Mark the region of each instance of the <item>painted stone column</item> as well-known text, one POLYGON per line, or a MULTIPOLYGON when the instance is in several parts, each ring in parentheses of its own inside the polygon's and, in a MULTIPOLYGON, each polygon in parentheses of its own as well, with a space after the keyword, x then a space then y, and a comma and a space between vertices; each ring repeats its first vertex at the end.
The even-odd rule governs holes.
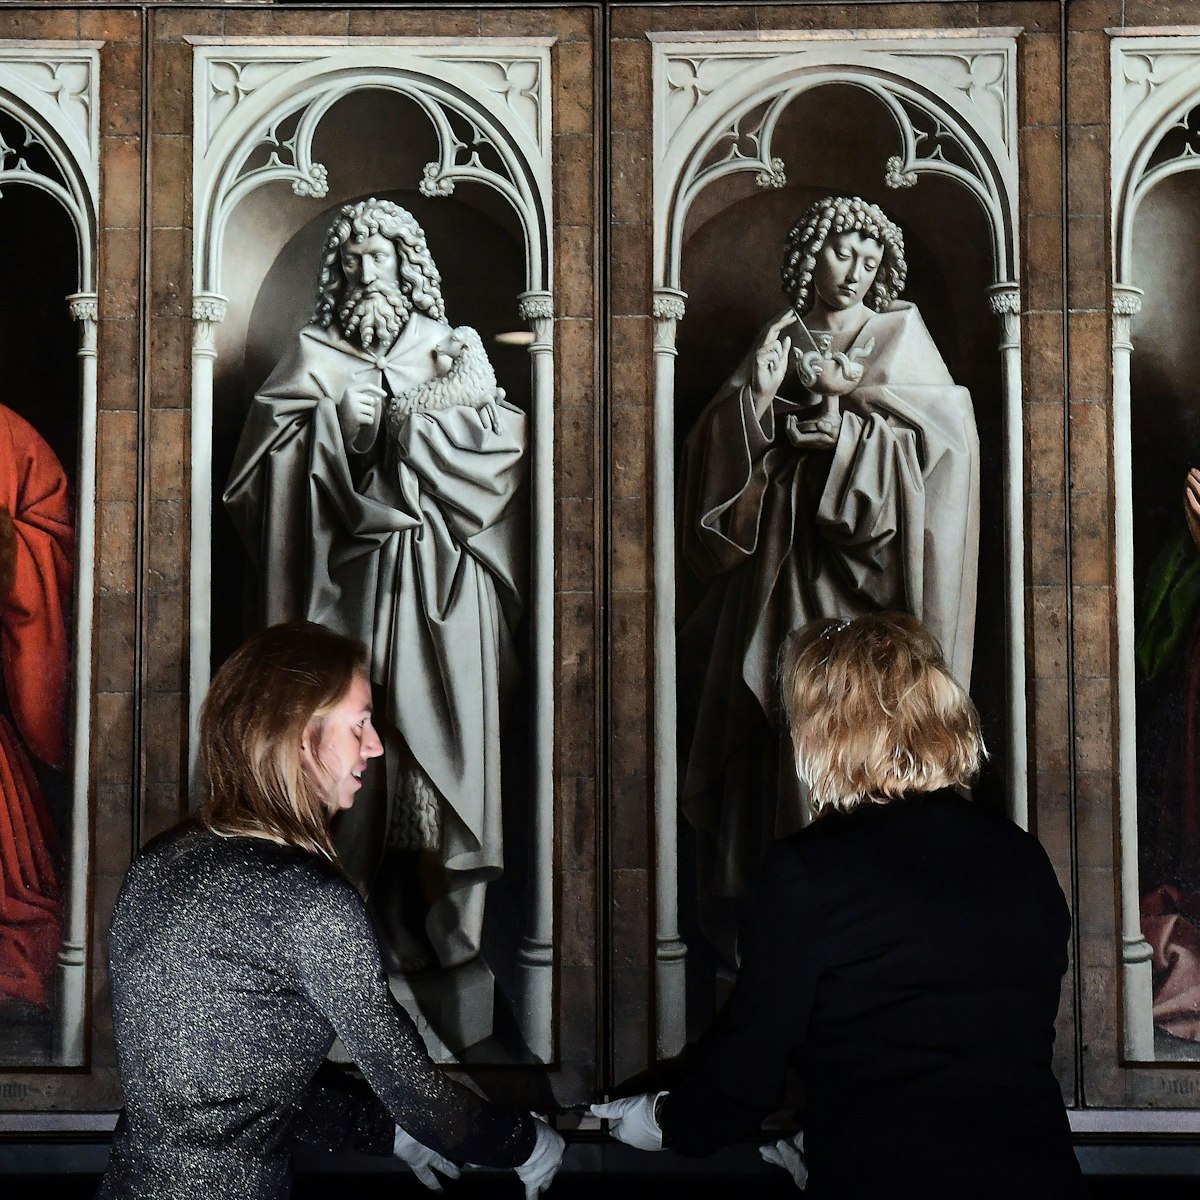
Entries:
POLYGON ((1008 665, 1008 760, 1010 817, 1023 828, 1029 828, 1028 795, 1028 768, 1024 616, 1025 607, 1022 541, 1024 489, 1021 485, 1024 473, 1020 316, 1020 290, 1017 282, 1002 282, 988 288, 990 309, 1000 322, 1001 379, 1004 409, 1005 443, 1004 449, 1005 507, 1004 539, 1008 665))
MULTIPOLYGON (((90 868, 89 784, 92 621, 78 621, 71 728, 73 732, 71 830, 65 866, 66 892, 64 932, 57 962, 57 1004, 52 1053, 56 1065, 81 1066, 86 1061, 85 1024, 87 989, 88 887, 90 868)), ((95 292, 80 292, 67 297, 71 316, 79 325, 80 344, 78 352, 81 397, 80 474, 77 489, 77 546, 94 546, 96 486, 98 300, 95 292)), ((78 554, 75 566, 77 606, 91 606, 94 589, 94 555, 78 554)))
POLYGON ((1121 927, 1125 1058, 1135 1061, 1150 1061, 1154 1059, 1151 948, 1141 932, 1139 901, 1135 648, 1133 563, 1134 559, 1131 442, 1130 321, 1141 309, 1143 291, 1129 284, 1113 285, 1113 472, 1115 481, 1115 557, 1117 599, 1118 767, 1121 927))
MULTIPOLYGON (((554 663, 554 544, 553 505, 542 503, 534 506, 531 546, 532 587, 531 618, 533 627, 539 631, 534 654, 534 743, 536 754, 531 840, 531 875, 527 928, 517 953, 524 1002, 520 1016, 525 1043, 540 1062, 553 1060, 554 899, 553 894, 554 847, 554 713, 552 704, 554 663)), ((533 423, 530 482, 533 496, 552 497, 554 484, 553 450, 554 416, 553 303, 551 293, 534 291, 521 294, 518 312, 530 325, 535 337, 529 348, 531 358, 533 423)))
MULTIPOLYGON (((197 678, 197 665, 202 666, 202 678, 208 679, 211 653, 211 512, 212 476, 211 433, 213 418, 213 365, 216 359, 216 328, 226 315, 227 299, 218 293, 196 293, 193 300, 192 397, 192 504, 190 520, 190 592, 189 654, 192 680, 197 678), (197 453, 197 446, 205 446, 205 453, 197 453)), ((196 776, 199 718, 204 689, 193 686, 189 690, 189 746, 190 806, 194 809, 200 804, 196 776)))
POLYGON ((677 708, 675 647, 675 486, 673 457, 674 429, 675 330, 685 311, 686 293, 676 288, 656 288, 653 305, 654 331, 654 436, 653 553, 655 670, 654 699, 655 895, 655 963, 656 1047, 659 1058, 677 1056, 686 1042, 686 947, 680 937, 678 925, 678 789, 676 753, 677 708))

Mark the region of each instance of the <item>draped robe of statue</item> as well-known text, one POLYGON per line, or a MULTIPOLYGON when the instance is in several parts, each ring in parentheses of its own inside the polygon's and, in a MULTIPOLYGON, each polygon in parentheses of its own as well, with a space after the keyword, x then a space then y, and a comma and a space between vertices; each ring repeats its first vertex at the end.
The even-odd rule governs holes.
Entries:
POLYGON ((66 476, 53 451, 30 425, 10 409, 0 406, 0 505, 12 519, 14 538, 0 552, 11 561, 12 588, 0 600, 0 662, 4 697, 0 703, 0 999, 18 999, 44 1008, 50 1005, 50 982, 61 939, 62 901, 57 867, 58 839, 32 760, 60 770, 67 759, 70 663, 68 632, 73 577, 74 539, 66 476))
MULTIPOLYGON (((769 843, 798 829, 807 819, 806 803, 781 731, 776 665, 786 634, 811 620, 901 608, 921 619, 939 640, 952 671, 965 688, 970 679, 977 580, 979 476, 978 441, 970 395, 955 385, 915 306, 898 301, 870 318, 845 352, 864 369, 858 385, 835 401, 841 408, 836 446, 798 449, 787 438, 786 419, 811 417, 815 396, 802 388, 793 371, 760 421, 751 395, 754 349, 704 411, 685 440, 680 476, 680 536, 683 554, 705 591, 680 633, 681 730, 694 717, 680 804, 698 834, 702 898, 744 896, 769 843)), ((793 338, 793 356, 808 340, 795 323, 779 336, 793 338)))
POLYGON ((482 410, 489 395, 441 408, 412 408, 403 420, 377 422, 374 441, 362 454, 346 452, 335 405, 349 385, 373 384, 399 400, 436 378, 437 351, 451 333, 450 326, 414 313, 387 352, 364 351, 334 329, 307 326, 251 404, 224 498, 260 575, 263 623, 307 618, 364 641, 370 650, 370 671, 376 697, 376 724, 385 738, 388 804, 395 809, 408 753, 442 799, 438 850, 449 892, 433 903, 425 926, 443 967, 466 962, 480 949, 485 883, 499 875, 503 864, 500 763, 500 714, 513 667, 510 627, 518 608, 525 523, 514 498, 523 486, 527 442, 525 414, 502 401, 482 410))

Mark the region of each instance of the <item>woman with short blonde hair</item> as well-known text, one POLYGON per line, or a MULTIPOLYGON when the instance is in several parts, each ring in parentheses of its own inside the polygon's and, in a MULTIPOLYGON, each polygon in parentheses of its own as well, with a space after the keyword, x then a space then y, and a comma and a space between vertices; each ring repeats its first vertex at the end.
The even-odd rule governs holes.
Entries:
POLYGON ((952 676, 935 639, 921 623, 906 613, 886 612, 844 621, 813 621, 787 639, 782 655, 781 688, 799 777, 809 788, 814 814, 831 808, 847 812, 863 802, 882 803, 904 794, 971 785, 986 755, 975 705, 952 676))
POLYGON ((782 696, 800 775, 811 790, 815 820, 769 849, 741 935, 739 972, 726 1010, 671 1089, 593 1106, 617 1138, 644 1149, 667 1147, 695 1156, 759 1132, 764 1119, 781 1108, 789 1066, 797 1073, 805 1096, 802 1134, 767 1148, 763 1156, 788 1168, 811 1200, 928 1200, 933 1197, 1009 1200, 1083 1200, 1083 1185, 1050 1056, 1071 922, 1050 860, 1035 838, 964 794, 985 756, 975 707, 949 671, 933 635, 909 614, 882 613, 807 625, 788 640, 781 664, 782 696))

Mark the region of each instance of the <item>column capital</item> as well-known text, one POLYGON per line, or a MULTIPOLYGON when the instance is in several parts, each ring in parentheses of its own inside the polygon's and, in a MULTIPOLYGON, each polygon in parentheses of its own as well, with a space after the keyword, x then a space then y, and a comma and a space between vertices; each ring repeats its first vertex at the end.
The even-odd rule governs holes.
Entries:
POLYGON ((543 320, 552 320, 554 316, 553 301, 551 292, 530 291, 522 293, 519 298, 518 309, 521 318, 528 321, 543 320))
POLYGON ((685 314, 685 304, 687 293, 679 289, 665 287, 655 288, 652 311, 652 315, 656 321, 677 321, 682 320, 685 314))
POLYGON ((194 321, 213 324, 222 322, 226 314, 228 302, 226 296, 216 293, 196 293, 193 298, 193 306, 192 315, 194 321))
POLYGON ((532 330, 530 346, 530 352, 536 355, 546 355, 552 351, 553 343, 554 311, 553 298, 551 292, 535 291, 521 293, 518 299, 519 316, 530 324, 532 330))
POLYGON ((1019 285, 1015 280, 993 284, 987 288, 990 312, 1001 322, 1001 336, 999 348, 1003 352, 1020 350, 1020 324, 1021 294, 1019 285))
POLYGON ((67 297, 70 314, 73 320, 81 322, 86 321, 96 322, 98 318, 98 295, 93 292, 82 292, 72 294, 67 297))
POLYGON ((1112 307, 1113 319, 1113 349, 1127 354, 1132 351, 1130 328, 1131 321, 1141 310, 1144 291, 1134 285, 1117 283, 1113 287, 1112 307))
POLYGON ((1129 284, 1114 284, 1113 290, 1112 309, 1115 316, 1131 317, 1138 314, 1141 309, 1144 290, 1129 284))
POLYGON ((999 317, 1019 315, 1021 301, 1020 286, 1018 282, 1013 281, 999 283, 992 285, 986 289, 989 297, 989 307, 992 314, 999 317))

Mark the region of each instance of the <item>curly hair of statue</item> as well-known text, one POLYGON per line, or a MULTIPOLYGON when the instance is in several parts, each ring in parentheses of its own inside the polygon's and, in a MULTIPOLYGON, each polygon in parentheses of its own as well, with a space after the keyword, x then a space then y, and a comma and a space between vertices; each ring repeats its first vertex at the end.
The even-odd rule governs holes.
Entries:
POLYGON ((883 247, 882 259, 875 280, 863 302, 874 311, 884 311, 903 290, 907 274, 903 236, 898 226, 876 205, 857 197, 827 197, 809 206, 787 234, 781 272, 783 290, 798 317, 803 317, 813 303, 812 280, 817 257, 831 235, 855 232, 874 239, 883 247))
POLYGON ((391 201, 371 198, 342 206, 329 228, 323 246, 317 300, 312 322, 324 329, 332 323, 347 282, 341 263, 341 253, 346 243, 363 241, 377 234, 387 238, 396 246, 400 287, 411 303, 413 309, 434 320, 446 320, 441 288, 441 278, 428 248, 424 231, 409 211, 391 201))

